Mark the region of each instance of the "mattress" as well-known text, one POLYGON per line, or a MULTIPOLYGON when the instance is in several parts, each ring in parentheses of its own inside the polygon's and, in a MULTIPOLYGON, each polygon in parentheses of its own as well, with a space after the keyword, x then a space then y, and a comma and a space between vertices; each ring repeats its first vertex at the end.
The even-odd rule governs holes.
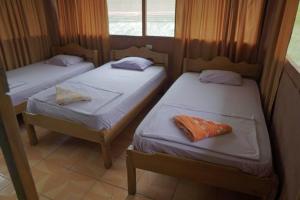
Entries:
MULTIPOLYGON (((262 177, 272 174, 272 158, 269 137, 263 113, 261 108, 261 104, 259 92, 256 82, 249 79, 243 79, 243 86, 233 86, 218 84, 199 82, 199 73, 184 73, 172 86, 156 105, 148 114, 136 130, 134 137, 133 144, 135 149, 147 153, 154 153, 158 152, 170 154, 175 156, 214 163, 237 168, 244 172, 262 177), (251 143, 254 149, 258 150, 259 154, 252 157, 230 155, 228 150, 219 151, 215 151, 197 146, 187 144, 185 136, 179 137, 173 137, 177 140, 155 137, 151 137, 151 134, 145 134, 149 130, 149 126, 157 114, 159 119, 163 122, 166 111, 160 111, 167 106, 174 106, 181 109, 191 109, 198 112, 204 112, 216 115, 221 115, 233 117, 255 122, 255 130, 252 136, 251 143)), ((217 145, 222 136, 202 140, 205 143, 217 145)), ((231 151, 241 152, 242 145, 235 144, 230 147, 231 151)), ((160 129, 165 129, 169 132, 168 127, 161 127, 157 121, 156 126, 160 129)), ((245 121, 240 121, 239 126, 245 128, 245 121)), ((183 134, 179 131, 174 131, 174 134, 183 134)), ((233 142, 226 146, 228 147, 235 142, 233 142)), ((253 125, 248 125, 253 129, 253 125)))
POLYGON ((98 68, 81 75, 70 79, 58 85, 80 92, 83 92, 84 95, 88 95, 92 98, 92 102, 80 102, 67 106, 61 106, 56 104, 54 100, 55 96, 55 88, 53 87, 43 91, 29 98, 27 105, 27 111, 31 113, 43 115, 67 120, 84 125, 91 129, 96 130, 110 129, 121 119, 158 86, 166 79, 166 73, 164 68, 159 66, 152 66, 143 71, 128 70, 112 68, 110 62, 98 68))
POLYGON ((33 64, 14 70, 7 72, 7 78, 10 90, 8 94, 11 97, 13 105, 15 106, 24 102, 26 102, 29 97, 43 90, 53 86, 65 80, 88 71, 94 68, 93 63, 87 62, 81 62, 77 64, 71 65, 66 67, 47 64, 43 62, 40 62, 33 64))

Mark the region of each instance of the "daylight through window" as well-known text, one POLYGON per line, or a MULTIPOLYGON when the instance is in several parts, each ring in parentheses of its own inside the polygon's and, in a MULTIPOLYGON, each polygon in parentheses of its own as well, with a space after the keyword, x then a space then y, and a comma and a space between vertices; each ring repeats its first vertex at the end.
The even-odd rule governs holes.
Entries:
POLYGON ((288 53, 289 58, 295 63, 298 65, 296 66, 295 66, 300 73, 300 10, 298 7, 298 10, 294 27, 293 32, 289 46, 288 53))
POLYGON ((109 31, 111 35, 123 35, 138 36, 142 36, 142 1, 140 0, 108 0, 108 4, 109 26, 109 31))
POLYGON ((167 36, 172 37, 174 36, 175 26, 175 0, 147 0, 146 10, 147 10, 146 20, 147 30, 146 28, 147 35, 154 36, 167 36))
POLYGON ((110 35, 118 35, 141 36, 145 35, 150 36, 155 36, 174 37, 175 27, 175 5, 176 0, 123 0, 108 0, 109 29, 110 35), (143 16, 143 10, 145 11, 143 16))

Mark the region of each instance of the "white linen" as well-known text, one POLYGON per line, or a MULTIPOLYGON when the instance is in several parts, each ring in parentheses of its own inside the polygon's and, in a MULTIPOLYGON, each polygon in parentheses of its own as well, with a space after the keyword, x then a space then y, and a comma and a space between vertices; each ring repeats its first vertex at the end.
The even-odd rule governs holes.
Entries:
POLYGON ((62 54, 54 56, 45 62, 47 64, 55 65, 60 66, 65 66, 65 67, 79 63, 83 61, 84 59, 82 57, 70 55, 63 55, 62 54))
POLYGON ((98 109, 97 109, 99 102, 96 100, 91 102, 88 106, 96 108, 90 112, 85 112, 81 110, 81 106, 78 106, 77 110, 72 110, 64 106, 53 105, 48 101, 40 101, 43 97, 53 93, 53 88, 48 89, 29 98, 27 106, 27 111, 32 113, 41 114, 72 121, 78 123, 83 124, 92 129, 99 130, 111 128, 124 116, 140 102, 165 79, 166 75, 164 67, 152 66, 143 71, 137 71, 111 68, 111 63, 108 63, 98 68, 90 71, 86 73, 68 80, 62 84, 74 82, 78 82, 87 86, 108 91, 114 94, 122 94, 117 97, 112 99, 106 104, 98 109))
POLYGON ((9 89, 13 89, 24 85, 27 84, 23 81, 13 80, 8 80, 8 83, 9 89))
POLYGON ((173 105, 162 104, 160 107, 152 117, 146 127, 141 132, 141 136, 144 137, 156 139, 160 139, 185 145, 200 149, 204 149, 222 154, 257 160, 259 159, 259 149, 257 143, 255 120, 236 116, 229 116, 218 113, 213 113, 206 111, 202 111, 192 108, 173 105), (214 137, 207 138, 196 142, 191 142, 175 124, 173 118, 177 115, 186 115, 200 117, 204 119, 226 124, 230 125, 233 129, 231 133, 214 137))
POLYGON ((140 57, 127 57, 112 63, 111 65, 113 68, 117 68, 131 70, 138 70, 142 71, 153 64, 153 62, 147 59, 140 57))
MULTIPOLYGON (((65 105, 60 105, 63 109, 86 115, 92 115, 96 113, 101 108, 111 102, 115 99, 122 95, 122 93, 115 92, 100 88, 101 87, 92 87, 82 83, 73 81, 66 81, 59 85, 59 87, 65 88, 81 94, 82 95, 90 98, 90 101, 84 102, 75 102, 71 104, 65 105)), ((47 90, 40 92, 34 96, 35 100, 47 104, 54 106, 60 106, 56 101, 56 88, 52 87, 47 90)))
POLYGON ((43 62, 33 64, 7 72, 7 77, 10 89, 8 94, 11 98, 13 103, 15 106, 21 103, 26 102, 29 97, 43 90, 53 86, 67 79, 83 73, 90 70, 94 68, 93 64, 89 62, 83 62, 65 67, 58 66, 46 64, 43 62))
POLYGON ((269 137, 263 113, 261 107, 261 103, 258 89, 255 81, 247 79, 243 79, 243 86, 234 86, 209 83, 203 83, 198 80, 199 73, 185 73, 177 80, 159 102, 148 114, 136 130, 133 142, 135 149, 149 153, 162 152, 177 156, 198 160, 202 160, 214 163, 238 168, 245 172, 260 176, 267 176, 271 174, 272 170, 272 158, 269 137), (143 137, 142 132, 148 124, 152 117, 162 104, 186 106, 214 113, 221 113, 230 116, 238 116, 249 119, 255 119, 258 145, 260 153, 259 160, 246 159, 215 152, 186 145, 169 141, 143 137))
POLYGON ((242 85, 242 80, 243 80, 241 75, 235 72, 230 71, 218 70, 203 70, 200 74, 199 78, 201 82, 208 83, 214 83, 231 85, 235 85, 237 86, 242 85))

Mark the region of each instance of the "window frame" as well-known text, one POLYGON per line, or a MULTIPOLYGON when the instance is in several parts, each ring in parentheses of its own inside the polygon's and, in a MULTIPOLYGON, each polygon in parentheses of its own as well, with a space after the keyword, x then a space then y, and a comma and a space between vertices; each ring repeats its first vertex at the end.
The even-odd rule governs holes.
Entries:
POLYGON ((140 37, 138 38, 145 37, 162 38, 175 38, 176 28, 176 5, 177 1, 175 0, 175 12, 174 29, 174 36, 157 36, 147 35, 147 3, 146 1, 148 0, 141 0, 142 2, 142 34, 141 36, 125 35, 121 35, 109 34, 109 36, 114 37, 140 37))
POLYGON ((295 68, 295 69, 298 73, 299 75, 300 73, 300 61, 298 61, 298 57, 296 60, 291 54, 290 56, 290 49, 289 49, 293 39, 295 28, 296 25, 299 25, 296 27, 300 28, 300 24, 296 24, 298 19, 300 18, 300 14, 299 16, 300 10, 300 4, 298 4, 297 11, 295 18, 294 24, 293 25, 292 32, 291 34, 289 43, 286 54, 286 59, 289 65, 295 68))

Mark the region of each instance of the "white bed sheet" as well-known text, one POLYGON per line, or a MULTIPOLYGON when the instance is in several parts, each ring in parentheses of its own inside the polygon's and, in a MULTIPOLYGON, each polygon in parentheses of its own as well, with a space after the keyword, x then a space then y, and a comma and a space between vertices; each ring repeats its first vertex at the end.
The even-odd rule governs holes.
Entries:
MULTIPOLYGON (((55 92, 55 88, 50 88, 30 97, 27 104, 27 111, 33 113, 54 117, 71 121, 78 123, 83 124, 92 129, 97 130, 107 129, 111 128, 137 104, 140 102, 164 80, 166 76, 165 68, 157 66, 152 66, 143 71, 137 71, 111 68, 110 62, 98 68, 90 71, 86 73, 68 80, 61 85, 74 82, 99 89, 109 91, 114 93, 122 94, 111 101, 101 108, 88 113, 78 110, 70 109, 66 106, 55 105, 52 100, 45 101, 45 97, 54 96, 55 92)), ((89 107, 97 107, 100 102, 94 101, 89 102, 78 102, 77 105, 80 109, 80 104, 85 104, 89 107)))
POLYGON ((168 141, 190 146, 195 148, 204 149, 215 152, 237 157, 258 160, 260 155, 257 140, 256 127, 254 119, 245 118, 240 116, 230 116, 222 114, 199 110, 196 108, 185 106, 170 105, 164 104, 159 107, 154 115, 152 115, 152 119, 142 131, 141 136, 145 138, 150 138, 168 141), (232 127, 232 131, 230 134, 226 134, 216 137, 207 138, 196 142, 192 142, 183 134, 182 130, 177 127, 174 122, 174 116, 181 115, 197 116, 205 119, 227 124, 232 127))
POLYGON ((43 90, 53 86, 57 84, 70 78, 88 71, 94 68, 94 64, 89 62, 81 62, 77 64, 71 65, 66 67, 47 64, 43 62, 39 62, 34 64, 33 64, 7 72, 7 78, 9 85, 10 89, 9 94, 12 100, 14 106, 15 106, 21 103, 26 102, 29 97, 43 90))
POLYGON ((134 137, 133 144, 135 148, 140 151, 149 153, 162 152, 177 156, 198 160, 202 160, 214 163, 238 168, 247 173, 260 176, 269 176, 272 172, 272 158, 269 137, 263 113, 261 107, 260 95, 255 81, 244 78, 242 86, 233 86, 199 82, 199 73, 185 73, 179 78, 157 104, 148 114, 136 130, 134 137), (207 150, 193 147, 188 145, 184 145, 181 141, 173 142, 146 137, 143 137, 143 130, 147 127, 153 116, 163 104, 194 107, 198 109, 215 113, 220 113, 231 116, 241 116, 247 118, 255 119, 258 146, 260 154, 258 160, 241 158, 207 150))

